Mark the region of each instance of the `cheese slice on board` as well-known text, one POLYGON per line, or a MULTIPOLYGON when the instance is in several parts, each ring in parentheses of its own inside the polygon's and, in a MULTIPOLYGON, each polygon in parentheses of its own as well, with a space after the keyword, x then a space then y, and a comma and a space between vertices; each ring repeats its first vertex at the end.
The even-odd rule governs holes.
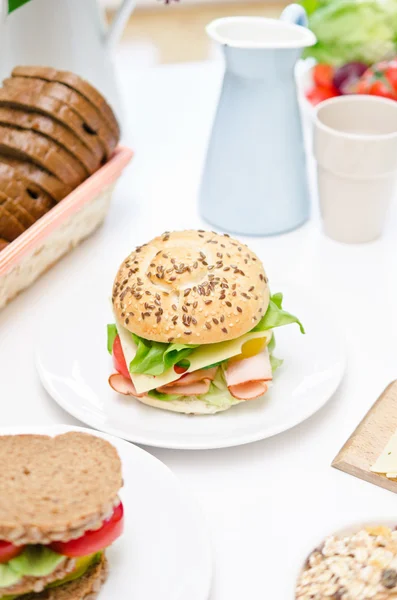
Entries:
POLYGON ((391 478, 397 471, 397 430, 389 440, 386 446, 376 461, 374 465, 370 467, 370 471, 373 472, 383 474, 388 474, 387 476, 391 478))
MULTIPOLYGON (((214 344, 203 345, 196 348, 188 358, 190 365, 186 372, 192 372, 222 361, 238 355, 241 353, 242 346, 249 340, 261 338, 266 340, 267 344, 271 341, 272 331, 263 331, 261 332, 250 332, 236 339, 214 344)), ((177 380, 181 377, 172 368, 160 375, 156 376, 141 374, 131 374, 131 378, 138 393, 144 393, 177 380)), ((129 365, 135 356, 137 347, 130 332, 126 329, 115 319, 116 326, 120 337, 121 344, 127 365, 129 365)))

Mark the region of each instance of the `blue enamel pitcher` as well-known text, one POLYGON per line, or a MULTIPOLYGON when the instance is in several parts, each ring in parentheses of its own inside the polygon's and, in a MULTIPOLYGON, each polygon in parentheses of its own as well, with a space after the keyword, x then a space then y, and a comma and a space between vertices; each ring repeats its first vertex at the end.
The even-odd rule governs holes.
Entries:
POLYGON ((309 219, 310 207, 304 145, 295 78, 295 66, 303 48, 315 44, 316 38, 307 27, 306 13, 300 5, 287 6, 280 20, 257 17, 233 17, 218 19, 207 25, 208 36, 223 46, 226 66, 223 85, 206 159, 200 193, 200 210, 203 218, 220 229, 247 235, 272 235, 295 229, 309 219))

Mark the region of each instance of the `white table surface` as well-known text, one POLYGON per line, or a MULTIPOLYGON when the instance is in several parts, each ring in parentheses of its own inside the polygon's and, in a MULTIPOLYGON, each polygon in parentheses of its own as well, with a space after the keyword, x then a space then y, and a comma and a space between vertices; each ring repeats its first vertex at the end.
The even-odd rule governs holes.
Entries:
MULTIPOLYGON (((263 258, 270 278, 300 282, 331 303, 347 333, 349 360, 347 374, 339 391, 326 407, 305 423, 277 437, 242 447, 213 451, 179 451, 147 449, 172 469, 201 502, 211 529, 216 563, 212 600, 289 599, 296 566, 303 555, 308 540, 351 520, 394 514, 397 518, 396 498, 393 494, 332 469, 330 462, 359 421, 387 384, 397 376, 397 278, 397 214, 395 205, 382 241, 362 246, 343 246, 323 237, 316 218, 299 230, 279 237, 249 240, 250 245, 263 258)), ((77 423, 57 406, 42 388, 36 374, 33 359, 35 344, 44 328, 53 328, 55 344, 63 344, 56 334, 56 320, 51 313, 51 298, 71 289, 83 295, 93 279, 101 279, 105 296, 118 265, 131 248, 164 230, 199 226, 196 201, 201 168, 220 83, 220 68, 216 63, 160 67, 148 71, 129 68, 128 52, 119 57, 123 93, 128 112, 126 138, 136 150, 136 157, 117 188, 112 209, 104 228, 65 259, 0 314, 1 347, 0 380, 1 425, 77 423)), ((84 337, 83 321, 89 318, 89 307, 82 304, 76 343, 90 345, 84 337)))

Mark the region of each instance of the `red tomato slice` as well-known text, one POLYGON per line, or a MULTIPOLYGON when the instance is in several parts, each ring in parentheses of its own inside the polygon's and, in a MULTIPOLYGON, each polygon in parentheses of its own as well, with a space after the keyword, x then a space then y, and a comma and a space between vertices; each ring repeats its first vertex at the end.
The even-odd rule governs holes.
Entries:
POLYGON ((126 362, 123 352, 121 344, 120 338, 118 334, 114 341, 112 352, 113 362, 115 369, 121 374, 128 379, 130 379, 130 374, 126 362))
POLYGON ((17 556, 24 550, 25 546, 16 546, 11 543, 4 541, 0 541, 0 564, 6 563, 13 558, 17 556))
POLYGON ((88 531, 80 538, 66 542, 54 542, 49 546, 53 551, 69 557, 78 557, 87 556, 93 553, 98 552, 108 547, 118 538, 122 535, 124 527, 124 510, 121 502, 115 509, 113 515, 104 522, 101 528, 95 531, 88 531))
POLYGON ((181 374, 185 373, 188 369, 188 367, 178 366, 179 365, 174 365, 174 369, 175 373, 180 374, 181 374))
POLYGON ((315 85, 319 87, 328 88, 333 88, 333 81, 334 69, 331 65, 320 63, 314 67, 313 72, 313 77, 315 85))

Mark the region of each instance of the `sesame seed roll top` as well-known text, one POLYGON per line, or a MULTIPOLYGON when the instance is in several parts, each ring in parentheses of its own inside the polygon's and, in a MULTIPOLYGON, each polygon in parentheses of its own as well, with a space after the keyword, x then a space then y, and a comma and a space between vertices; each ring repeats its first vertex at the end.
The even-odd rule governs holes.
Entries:
POLYGON ((145 339, 168 343, 201 344, 215 343, 237 338, 254 328, 266 311, 269 301, 268 281, 261 261, 247 246, 226 235, 203 231, 187 230, 188 231, 167 232, 133 251, 122 264, 115 279, 112 298, 114 311, 119 323, 132 332, 145 339))

